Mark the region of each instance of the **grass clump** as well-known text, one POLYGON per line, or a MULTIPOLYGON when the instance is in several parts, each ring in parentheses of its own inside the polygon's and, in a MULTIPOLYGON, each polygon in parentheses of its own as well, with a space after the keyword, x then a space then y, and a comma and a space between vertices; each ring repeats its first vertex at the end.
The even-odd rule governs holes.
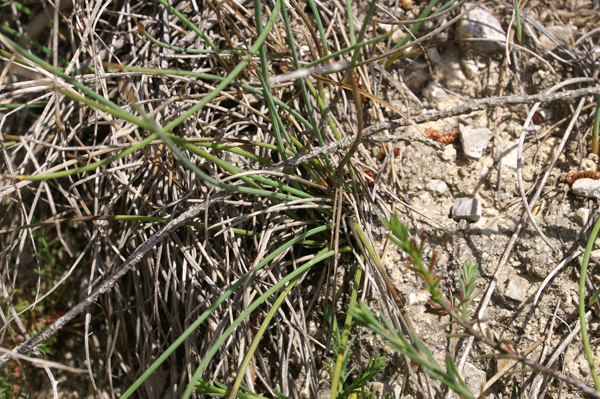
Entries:
MULTIPOLYGON (((408 106, 400 110, 382 97, 377 76, 387 76, 383 67, 418 54, 405 48, 432 38, 423 32, 426 20, 418 20, 397 47, 386 42, 393 32, 379 32, 375 24, 385 14, 377 1, 357 5, 349 2, 333 11, 314 1, 221 2, 198 8, 196 2, 115 2, 113 9, 93 0, 84 10, 77 2, 62 0, 58 9, 49 3, 2 1, 2 11, 10 11, 12 26, 0 29, 3 71, 0 77, 2 115, 2 183, 0 189, 3 250, 3 338, 14 334, 14 324, 51 312, 63 316, 41 326, 26 323, 28 336, 0 360, 11 376, 0 382, 12 388, 18 373, 7 361, 18 353, 38 352, 56 334, 84 349, 79 358, 89 371, 89 394, 102 395, 103 388, 122 398, 137 397, 317 397, 328 385, 331 398, 374 398, 367 385, 381 376, 387 360, 379 354, 372 354, 361 369, 353 355, 356 333, 352 319, 371 328, 428 375, 465 397, 471 397, 451 356, 446 356, 442 366, 413 330, 409 317, 398 323, 406 313, 394 282, 388 277, 374 241, 383 214, 393 242, 404 251, 436 306, 434 310, 492 349, 490 356, 509 356, 505 344, 477 333, 470 308, 476 294, 477 264, 465 262, 456 305, 444 300, 442 281, 435 273, 435 255, 426 263, 423 242, 417 244, 388 203, 402 192, 393 161, 397 142, 419 142, 441 148, 422 136, 408 106), (29 258, 27 242, 37 244, 38 282, 34 301, 22 302, 18 291, 31 287, 20 263, 29 258), (376 319, 361 301, 376 292, 396 303, 384 318, 376 319), (366 150, 384 141, 382 163, 376 171, 366 150), (415 128, 410 134, 391 135, 383 119, 415 128), (384 284, 373 289, 373 276, 384 284), (310 332, 312 322, 324 331, 310 332), (77 333, 65 335, 74 323, 77 333), (343 328, 336 323, 345 314, 343 328)), ((454 0, 440 4, 433 0, 416 14, 433 20, 456 5, 454 0)), ((63 375, 44 366, 55 395, 63 375)), ((527 359, 513 356, 528 367, 527 359)))

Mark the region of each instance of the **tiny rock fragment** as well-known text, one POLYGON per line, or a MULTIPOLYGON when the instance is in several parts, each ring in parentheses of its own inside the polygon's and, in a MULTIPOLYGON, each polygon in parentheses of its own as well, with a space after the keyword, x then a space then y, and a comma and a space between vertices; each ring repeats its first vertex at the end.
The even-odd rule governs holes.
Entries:
POLYGON ((583 208, 583 207, 576 210, 575 215, 580 222, 584 225, 586 224, 590 213, 588 208, 583 208))
POLYGON ((572 186, 572 190, 574 194, 580 196, 588 198, 593 198, 600 199, 600 181, 586 178, 582 178, 584 179, 579 179, 573 182, 572 186))
POLYGON ((573 44, 574 38, 574 34, 577 29, 575 26, 568 26, 556 25, 547 27, 547 31, 552 37, 552 38, 544 34, 540 35, 539 39, 541 44, 546 50, 551 51, 555 50, 560 44, 568 46, 573 44))
POLYGON ((426 49, 426 51, 427 55, 430 61, 434 64, 436 64, 442 61, 442 58, 437 48, 433 47, 426 49))
POLYGON ((426 185, 426 189, 433 194, 438 195, 442 195, 448 192, 448 188, 447 184, 443 181, 439 180, 432 180, 426 185))
POLYGON ((456 159, 457 153, 456 149, 452 146, 446 146, 442 152, 440 152, 440 157, 445 161, 452 161, 456 159))
POLYGON ((534 114, 532 119, 534 123, 539 124, 543 123, 543 122, 548 120, 552 117, 552 113, 553 114, 551 110, 547 108, 538 108, 538 109, 534 114))
POLYGON ((470 222, 477 222, 482 216, 482 209, 480 201, 476 199, 470 198, 460 198, 454 202, 451 209, 451 213, 452 217, 455 221, 466 220, 470 222))
MULTIPOLYGON (((468 41, 464 42, 463 46, 467 48, 473 48, 485 52, 492 52, 502 50, 506 39, 506 35, 502 28, 500 21, 491 13, 480 7, 476 7, 460 20, 456 32, 456 40, 471 39, 484 39, 486 40, 468 41)), ((474 4, 470 3, 464 3, 463 10, 469 9, 474 4)))
POLYGON ((528 281, 524 278, 517 276, 512 276, 506 288, 505 292, 505 296, 509 298, 519 302, 523 302, 527 297, 527 291, 530 285, 528 281))
POLYGON ((460 134, 460 138, 462 145, 464 154, 468 157, 474 159, 481 159, 492 137, 492 132, 486 128, 471 128, 460 125, 459 128, 460 134))

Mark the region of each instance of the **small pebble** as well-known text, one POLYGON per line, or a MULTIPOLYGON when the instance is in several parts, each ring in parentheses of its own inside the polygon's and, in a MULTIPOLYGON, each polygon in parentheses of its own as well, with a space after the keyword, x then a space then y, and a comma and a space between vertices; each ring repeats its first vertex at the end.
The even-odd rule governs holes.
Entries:
POLYGON ((433 194, 438 195, 442 195, 448 192, 448 187, 446 183, 440 180, 432 180, 426 185, 426 189, 432 193, 433 194))
POLYGON ((523 302, 527 297, 527 291, 529 287, 529 282, 525 279, 521 277, 517 276, 512 276, 506 288, 505 296, 519 302, 523 302))
POLYGON ((442 59, 437 48, 433 47, 427 49, 426 52, 429 59, 433 64, 436 64, 443 60, 442 59))
POLYGON ((451 145, 446 145, 444 149, 440 154, 440 157, 445 161, 452 161, 456 159, 457 153, 456 149, 451 145))
POLYGON ((409 305, 413 305, 417 303, 418 302, 417 297, 417 295, 413 292, 411 292, 408 296, 408 301, 409 305))
MULTIPOLYGON (((476 7, 460 20, 456 32, 456 37, 458 40, 472 38, 490 40, 488 41, 468 41, 462 44, 467 48, 473 48, 485 52, 493 52, 503 49, 506 36, 502 28, 500 21, 491 13, 480 7, 476 7)), ((464 3, 463 11, 471 7, 473 3, 464 3)))
POLYGON ((589 217, 589 213, 590 213, 588 208, 583 208, 583 207, 576 210, 575 215, 580 222, 584 225, 586 224, 589 217))
POLYGON ((486 381, 486 372, 478 368, 474 365, 468 362, 466 362, 463 371, 463 378, 467 386, 471 392, 480 392, 482 388, 486 381))
POLYGON ((436 104, 447 101, 449 97, 445 90, 444 90, 438 85, 434 83, 430 83, 429 85, 425 87, 422 91, 423 96, 429 101, 434 104, 436 104))
POLYGON ((583 171, 597 171, 597 162, 593 161, 595 160, 587 159, 583 159, 581 163, 581 165, 580 169, 583 171))
POLYGON ((471 222, 476 222, 480 219, 482 215, 482 211, 481 204, 477 199, 469 198, 461 198, 456 200, 452 206, 451 211, 452 218, 456 221, 465 220, 471 222))
POLYGON ((511 141, 504 143, 500 146, 501 148, 498 155, 502 157, 501 159, 502 165, 510 167, 515 169, 517 168, 518 152, 518 142, 517 140, 511 141))

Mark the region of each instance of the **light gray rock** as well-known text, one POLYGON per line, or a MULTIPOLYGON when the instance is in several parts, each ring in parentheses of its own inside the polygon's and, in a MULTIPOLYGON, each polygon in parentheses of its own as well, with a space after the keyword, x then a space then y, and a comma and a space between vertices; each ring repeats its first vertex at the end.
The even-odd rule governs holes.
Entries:
POLYGON ((478 368, 474 365, 466 361, 462 374, 463 374, 463 378, 470 392, 477 396, 481 393, 481 389, 484 385, 486 381, 486 372, 478 368))
POLYGON ((464 154, 468 157, 474 159, 481 159, 493 135, 489 129, 485 128, 479 128, 477 129, 459 125, 460 139, 463 149, 464 154))
POLYGON ((481 218, 482 214, 482 210, 481 203, 477 199, 469 198, 461 198, 456 200, 452 206, 451 211, 452 218, 457 221, 464 220, 471 222, 477 222, 481 218))
POLYGON ((431 83, 422 90, 423 96, 429 101, 434 104, 437 104, 448 100, 449 97, 445 90, 444 90, 435 83, 431 83))
MULTIPOLYGON (((488 41, 472 41, 463 43, 464 47, 476 49, 485 52, 492 52, 504 49, 504 44, 506 36, 498 19, 489 12, 482 8, 476 7, 460 20, 456 32, 456 40, 472 38, 490 40, 488 41)), ((463 9, 465 10, 471 7, 473 3, 465 3, 463 9)))
POLYGON ((426 185, 426 189, 433 194, 438 195, 442 195, 448 192, 448 187, 446 183, 440 180, 432 180, 426 185))
POLYGON ((514 275, 510 280, 507 285, 505 292, 505 296, 519 302, 523 302, 527 297, 527 291, 530 285, 528 281, 521 277, 514 275))
POLYGON ((434 47, 432 47, 428 49, 427 48, 426 52, 429 59, 433 64, 436 64, 442 61, 441 55, 439 53, 438 49, 434 47))
POLYGON ((464 73, 460 64, 460 60, 456 57, 447 57, 445 52, 444 55, 444 61, 435 66, 438 73, 443 78, 439 81, 443 86, 452 91, 463 92, 465 86, 468 82, 468 78, 464 73))
POLYGON ((575 181, 572 185, 572 190, 574 194, 583 197, 600 199, 600 181, 591 179, 580 179, 575 181))

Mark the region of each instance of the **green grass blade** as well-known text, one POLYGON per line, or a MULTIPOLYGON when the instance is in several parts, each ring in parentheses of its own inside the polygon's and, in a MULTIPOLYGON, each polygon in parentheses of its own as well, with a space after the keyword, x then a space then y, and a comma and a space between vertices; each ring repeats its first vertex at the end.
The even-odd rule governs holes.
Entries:
POLYGON ((513 2, 514 6, 515 18, 516 32, 517 38, 520 44, 522 41, 522 27, 520 18, 519 1, 520 0, 514 0, 513 2))
POLYGON ((599 141, 600 119, 600 96, 596 96, 596 109, 594 122, 592 134, 592 152, 597 155, 599 151, 599 141))
MULTIPOLYGON (((414 25, 410 30, 411 34, 408 35, 402 40, 393 47, 392 51, 400 48, 406 45, 415 34, 421 29, 425 22, 421 22, 414 25)), ((431 0, 430 2, 423 12, 420 14, 419 19, 426 18, 430 13, 434 6, 437 4, 438 0, 431 0)), ((389 58, 385 63, 385 69, 389 68, 394 61, 402 54, 396 53, 389 58)), ((451 0, 443 6, 432 15, 442 12, 453 5, 457 0, 451 0)))
POLYGON ((262 337, 269 326, 271 321, 291 291, 299 280, 301 276, 296 277, 298 278, 293 279, 275 301, 267 314, 255 336, 240 366, 229 396, 230 399, 234 398, 238 392, 247 369, 254 355, 262 337))
MULTIPOLYGON (((351 327, 353 318, 351 313, 349 311, 346 316, 346 317, 342 334, 341 342, 336 362, 333 376, 331 382, 331 392, 330 399, 336 399, 339 390, 343 391, 343 387, 337 388, 341 381, 341 374, 344 368, 343 365, 351 327)), ((358 289, 362 275, 362 268, 359 264, 357 268, 351 294, 349 309, 355 306, 357 301, 358 289)))
POLYGON ((197 34, 210 46, 213 51, 218 52, 219 51, 215 44, 199 29, 190 21, 165 0, 158 0, 162 5, 166 7, 169 11, 175 15, 186 25, 197 34))
POLYGON ((268 36, 268 33, 273 26, 281 9, 281 0, 278 0, 275 4, 271 15, 264 28, 264 31, 258 36, 256 41, 246 55, 227 77, 221 81, 217 87, 212 91, 197 104, 193 106, 179 117, 164 127, 165 131, 169 132, 182 123, 202 108, 213 99, 218 96, 220 92, 228 86, 242 71, 253 57, 259 50, 268 36))
POLYGON ((596 390, 600 390, 600 380, 596 372, 594 359, 588 337, 587 326, 585 315, 585 289, 587 270, 592 249, 594 248, 596 238, 600 229, 600 219, 598 219, 593 228, 587 243, 581 267, 579 287, 579 314, 581 329, 581 335, 585 353, 590 369, 590 373, 592 376, 596 390))

